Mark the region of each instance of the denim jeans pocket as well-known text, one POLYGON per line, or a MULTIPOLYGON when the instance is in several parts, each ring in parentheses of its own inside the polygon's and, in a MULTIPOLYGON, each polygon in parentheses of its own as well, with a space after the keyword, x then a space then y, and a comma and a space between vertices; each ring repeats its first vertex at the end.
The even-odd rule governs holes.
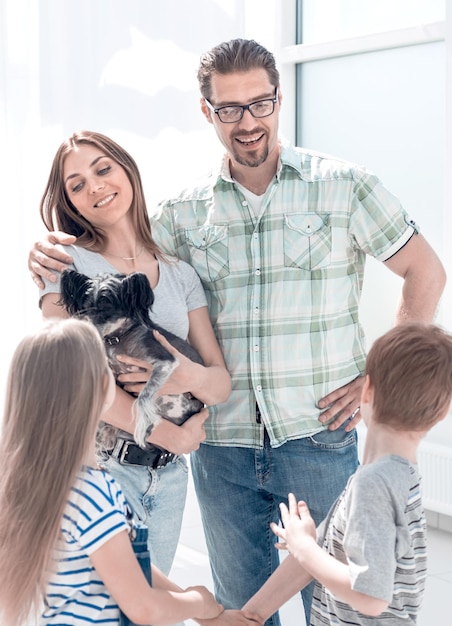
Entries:
POLYGON ((342 427, 335 430, 330 430, 326 429, 315 434, 310 437, 311 442, 315 448, 328 450, 329 449, 333 450, 355 445, 357 441, 356 428, 349 432, 345 431, 345 427, 349 420, 340 426, 342 427))

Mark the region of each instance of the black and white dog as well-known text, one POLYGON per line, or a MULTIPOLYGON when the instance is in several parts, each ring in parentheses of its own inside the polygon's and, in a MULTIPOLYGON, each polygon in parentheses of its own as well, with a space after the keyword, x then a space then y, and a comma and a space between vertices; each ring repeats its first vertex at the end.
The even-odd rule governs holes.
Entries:
POLYGON ((146 274, 136 272, 129 275, 119 274, 105 274, 90 278, 74 270, 64 270, 61 279, 61 295, 60 304, 64 305, 70 315, 88 319, 95 325, 103 339, 110 366, 116 376, 127 371, 127 367, 116 359, 116 355, 123 354, 152 363, 152 371, 148 381, 136 400, 136 426, 134 436, 136 442, 144 448, 149 434, 162 417, 180 425, 203 407, 203 403, 189 393, 156 397, 156 393, 169 377, 177 364, 175 357, 154 338, 153 330, 157 330, 181 353, 195 362, 202 364, 202 359, 194 348, 187 342, 153 323, 150 317, 150 312, 154 299, 153 292, 146 274))

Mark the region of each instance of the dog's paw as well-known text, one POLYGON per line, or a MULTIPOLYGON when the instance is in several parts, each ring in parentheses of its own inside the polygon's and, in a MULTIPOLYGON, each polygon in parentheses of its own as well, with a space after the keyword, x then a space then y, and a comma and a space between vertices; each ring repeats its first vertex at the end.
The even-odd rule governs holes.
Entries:
POLYGON ((140 401, 140 397, 138 397, 133 406, 133 412, 136 423, 134 434, 134 438, 137 444, 144 448, 145 448, 147 439, 153 430, 161 420, 161 416, 157 413, 153 402, 145 401, 140 401))
POLYGON ((96 449, 99 451, 111 450, 114 448, 118 434, 118 428, 117 428, 100 420, 98 429, 96 435, 96 449))
POLYGON ((176 395, 166 395, 158 396, 155 401, 158 411, 161 416, 177 425, 181 425, 190 417, 194 414, 199 412, 203 407, 203 403, 196 399, 191 393, 187 392, 187 393, 176 395))

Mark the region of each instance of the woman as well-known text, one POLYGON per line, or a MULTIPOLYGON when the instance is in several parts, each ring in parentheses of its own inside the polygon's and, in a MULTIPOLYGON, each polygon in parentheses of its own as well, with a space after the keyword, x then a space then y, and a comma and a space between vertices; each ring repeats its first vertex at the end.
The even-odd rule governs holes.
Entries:
MULTIPOLYGON (((153 240, 140 176, 136 163, 126 151, 108 137, 95 132, 79 131, 64 142, 57 151, 40 207, 41 216, 48 230, 61 230, 77 236, 76 245, 64 246, 74 260, 73 268, 91 277, 104 272, 121 273, 144 272, 147 276, 156 296, 151 315, 155 322, 191 343, 201 355, 205 366, 198 365, 178 354, 179 365, 161 392, 170 393, 190 392, 207 405, 224 402, 230 394, 230 379, 209 319, 205 296, 198 276, 187 263, 165 257, 153 240)), ((179 427, 164 419, 153 431, 147 442, 173 452, 177 456, 166 465, 157 469, 142 465, 128 465, 114 457, 119 446, 101 450, 102 463, 120 483, 128 501, 138 518, 148 526, 151 558, 160 570, 167 574, 171 567, 179 537, 187 486, 187 463, 182 455, 198 448, 204 437, 203 423, 209 414, 205 409, 179 427)), ((115 402, 102 419, 117 429, 115 433, 119 441, 130 439, 134 429, 132 414, 133 395, 140 387, 128 384, 123 390, 117 385, 115 402)), ((44 317, 68 317, 66 312, 59 304, 59 280, 55 283, 47 282, 41 293, 40 304, 44 317)), ((143 364, 128 358, 127 363, 143 364)))

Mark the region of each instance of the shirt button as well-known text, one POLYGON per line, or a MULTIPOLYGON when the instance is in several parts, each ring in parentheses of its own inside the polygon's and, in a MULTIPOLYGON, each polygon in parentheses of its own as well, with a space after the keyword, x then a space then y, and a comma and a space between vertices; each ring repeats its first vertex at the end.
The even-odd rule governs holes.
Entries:
POLYGON ((246 201, 242 201, 242 206, 248 206, 248 202, 245 200, 246 201))
POLYGON ((261 273, 260 269, 258 269, 255 271, 255 275, 259 276, 261 273))
POLYGON ((253 349, 255 353, 256 352, 259 352, 259 346, 257 345, 255 345, 253 349))
POLYGON ((256 390, 260 392, 262 391, 262 387, 261 385, 257 385, 256 388, 256 390))

